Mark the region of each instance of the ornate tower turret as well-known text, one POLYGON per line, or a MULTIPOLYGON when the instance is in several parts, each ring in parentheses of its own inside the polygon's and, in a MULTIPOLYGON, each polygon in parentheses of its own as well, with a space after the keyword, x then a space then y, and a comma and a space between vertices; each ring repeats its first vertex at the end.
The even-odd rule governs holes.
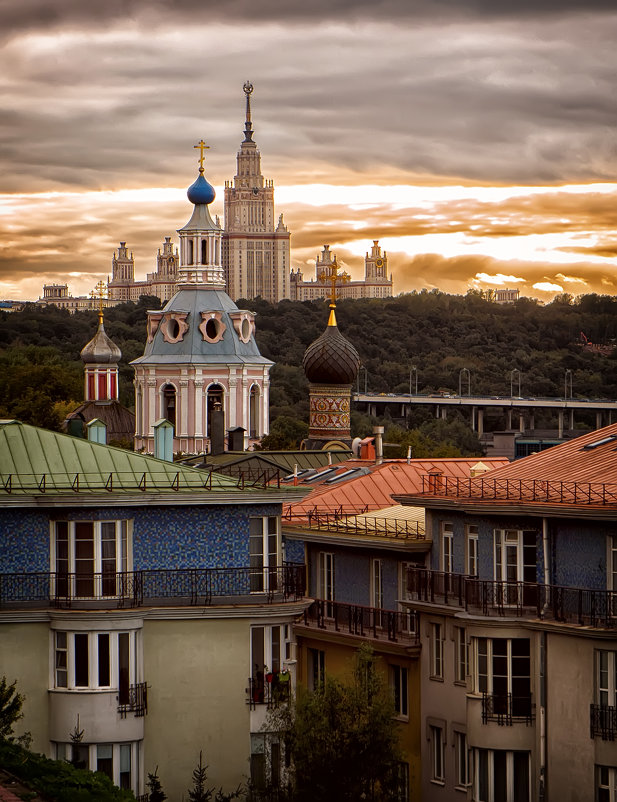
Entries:
POLYGON ((102 281, 98 283, 97 289, 100 300, 98 329, 92 340, 87 343, 80 353, 81 358, 85 365, 85 380, 84 401, 89 402, 105 402, 118 401, 118 364, 122 355, 120 350, 107 335, 104 328, 102 299, 105 286, 102 281))

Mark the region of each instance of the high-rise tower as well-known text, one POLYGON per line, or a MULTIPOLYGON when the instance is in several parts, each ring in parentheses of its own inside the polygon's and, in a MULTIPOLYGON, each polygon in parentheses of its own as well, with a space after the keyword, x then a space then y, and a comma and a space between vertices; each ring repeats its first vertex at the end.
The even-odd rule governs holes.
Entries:
POLYGON ((264 179, 261 172, 260 153, 253 139, 250 99, 254 88, 250 82, 246 82, 243 87, 246 98, 246 113, 244 139, 237 154, 237 171, 232 182, 226 181, 224 206, 225 228, 223 239, 223 263, 228 293, 232 299, 244 298, 251 299, 259 296, 273 303, 289 296, 290 248, 290 234, 280 215, 275 225, 274 196, 273 181, 264 179))

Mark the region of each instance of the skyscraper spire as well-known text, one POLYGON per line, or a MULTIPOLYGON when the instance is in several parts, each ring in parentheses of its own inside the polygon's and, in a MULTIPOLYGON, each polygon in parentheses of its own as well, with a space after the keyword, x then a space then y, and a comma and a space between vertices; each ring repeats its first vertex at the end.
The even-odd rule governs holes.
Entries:
POLYGON ((252 136, 253 134, 251 118, 250 100, 250 96, 253 91, 253 87, 252 82, 248 81, 243 84, 243 89, 246 96, 246 105, 245 134, 245 138, 244 142, 252 142, 252 136))

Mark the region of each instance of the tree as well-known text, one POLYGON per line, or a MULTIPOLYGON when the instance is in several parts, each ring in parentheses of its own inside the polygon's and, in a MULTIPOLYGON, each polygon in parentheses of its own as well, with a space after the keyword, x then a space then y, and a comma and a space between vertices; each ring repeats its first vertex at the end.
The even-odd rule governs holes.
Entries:
POLYGON ((188 794, 190 802, 210 802, 212 799, 215 802, 230 802, 235 799, 239 799, 241 795, 241 790, 239 786, 235 791, 228 794, 223 792, 220 787, 214 796, 215 787, 206 788, 208 766, 203 764, 202 751, 200 751, 199 758, 199 764, 193 771, 193 788, 188 790, 188 794))
POLYGON ((148 798, 148 802, 164 802, 167 798, 167 797, 162 788, 158 775, 158 764, 155 769, 154 773, 148 773, 147 785, 149 790, 148 798))
POLYGON ((396 798, 397 784, 397 766, 400 761, 400 751, 394 717, 393 700, 383 672, 369 645, 362 645, 356 655, 351 679, 346 682, 330 677, 314 692, 300 691, 294 709, 273 711, 267 725, 271 731, 278 729, 278 736, 286 744, 293 768, 290 780, 290 799, 294 802, 355 802, 362 799, 380 802, 396 798))
POLYGON ((261 443, 261 449, 268 451, 287 450, 294 450, 298 448, 302 439, 308 437, 308 425, 304 422, 288 416, 279 416, 273 422, 270 429, 270 433, 262 438, 261 443))
POLYGON ((13 731, 13 726, 17 721, 23 717, 22 708, 25 698, 22 694, 19 694, 16 688, 17 684, 16 680, 9 684, 5 676, 0 677, 0 739, 5 740, 9 740, 13 731))

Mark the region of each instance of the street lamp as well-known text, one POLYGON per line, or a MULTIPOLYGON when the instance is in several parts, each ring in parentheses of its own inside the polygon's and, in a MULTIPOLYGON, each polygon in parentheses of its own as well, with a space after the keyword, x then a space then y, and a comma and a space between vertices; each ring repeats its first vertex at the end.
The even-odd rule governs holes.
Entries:
POLYGON ((565 369, 564 388, 564 398, 567 399, 569 398, 572 399, 572 369, 565 369), (569 397, 568 394, 568 389, 569 391, 569 397))
POLYGON ((462 391, 463 383, 466 379, 467 383, 467 395, 470 396, 470 371, 466 368, 462 368, 459 372, 459 396, 462 396, 462 391))
POLYGON ((416 365, 410 367, 409 384, 409 395, 412 396, 412 376, 415 377, 415 395, 418 396, 418 373, 416 365))
POLYGON ((519 382, 518 383, 518 393, 517 397, 521 398, 521 371, 518 369, 513 369, 510 373, 511 397, 513 397, 513 386, 515 381, 519 382))

